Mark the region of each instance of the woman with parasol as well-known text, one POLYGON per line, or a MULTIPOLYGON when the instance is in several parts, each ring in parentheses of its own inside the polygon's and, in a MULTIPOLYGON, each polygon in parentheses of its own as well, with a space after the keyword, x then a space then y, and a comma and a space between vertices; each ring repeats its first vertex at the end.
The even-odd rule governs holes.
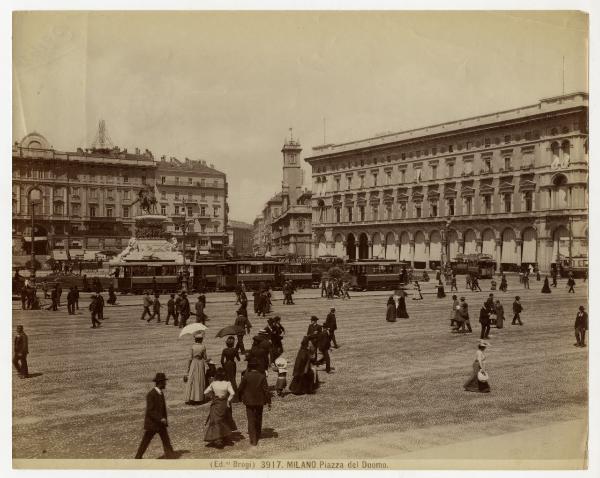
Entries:
MULTIPOLYGON (((204 402, 204 391, 207 385, 206 380, 205 369, 207 357, 206 351, 206 347, 203 343, 204 334, 204 330, 198 330, 193 333, 194 341, 190 351, 190 358, 188 362, 187 371, 184 377, 184 382, 186 382, 185 399, 185 403, 189 405, 198 404, 204 402)), ((182 330, 180 335, 185 335, 182 330)), ((202 325, 200 324, 189 324, 192 325, 202 325)))

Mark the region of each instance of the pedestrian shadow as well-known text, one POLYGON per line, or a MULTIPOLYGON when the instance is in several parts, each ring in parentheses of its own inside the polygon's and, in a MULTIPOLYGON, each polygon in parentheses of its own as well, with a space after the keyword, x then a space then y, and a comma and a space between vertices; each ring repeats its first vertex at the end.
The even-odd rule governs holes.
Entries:
POLYGON ((164 456, 164 454, 158 457, 158 459, 179 459, 182 455, 191 453, 190 452, 190 450, 174 450, 168 458, 165 454, 164 456))
POLYGON ((31 378, 35 378, 43 375, 43 373, 39 372, 35 372, 37 373, 30 373, 24 378, 28 379, 31 378))
POLYGON ((275 438, 279 437, 278 433, 272 428, 263 428, 261 434, 261 439, 275 438))

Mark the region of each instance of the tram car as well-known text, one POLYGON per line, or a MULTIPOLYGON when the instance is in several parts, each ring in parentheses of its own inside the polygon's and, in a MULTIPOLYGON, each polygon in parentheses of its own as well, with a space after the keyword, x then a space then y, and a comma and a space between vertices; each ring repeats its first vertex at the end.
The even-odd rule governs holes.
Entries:
POLYGON ((570 273, 575 278, 583 278, 587 277, 588 271, 588 256, 574 256, 570 258, 563 258, 559 261, 551 264, 551 267, 557 268, 561 278, 568 278, 570 273))
POLYGON ((181 284, 183 276, 183 271, 182 266, 167 262, 142 262, 138 263, 126 262, 111 265, 111 275, 114 277, 113 282, 115 289, 122 293, 127 293, 140 294, 147 290, 155 290, 160 293, 168 293, 175 292, 181 289, 181 284))
MULTIPOLYGON (((313 265, 309 262, 305 262, 301 263, 281 263, 279 273, 277 284, 278 287, 282 287, 284 282, 291 280, 296 288, 311 288, 315 281, 313 275, 313 265)), ((320 282, 320 275, 318 280, 320 282)))
POLYGON ((203 291, 230 291, 234 290, 243 283, 247 291, 256 290, 262 286, 275 287, 280 279, 281 264, 273 260, 267 260, 245 259, 243 260, 217 261, 200 261, 192 264, 193 276, 192 282, 194 290, 203 291))
POLYGON ((452 271, 456 274, 474 274, 481 278, 492 278, 496 269, 496 262, 491 255, 484 254, 458 254, 455 258, 451 260, 450 264, 452 271))
POLYGON ((403 262, 375 260, 363 260, 354 262, 348 264, 349 273, 351 277, 351 287, 356 290, 372 290, 376 289, 391 290, 397 288, 401 283, 402 272, 403 268, 408 270, 411 264, 407 262, 403 262))

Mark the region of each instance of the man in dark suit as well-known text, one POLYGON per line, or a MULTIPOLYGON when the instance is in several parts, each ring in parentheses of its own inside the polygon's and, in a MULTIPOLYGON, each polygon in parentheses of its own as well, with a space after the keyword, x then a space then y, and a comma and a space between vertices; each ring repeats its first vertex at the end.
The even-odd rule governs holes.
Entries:
POLYGON ((314 354, 314 358, 316 359, 317 345, 317 339, 322 330, 322 326, 318 324, 318 317, 313 315, 310 320, 311 322, 308 327, 306 335, 310 341, 313 345, 315 350, 314 354))
POLYGON ((238 388, 238 392, 242 402, 245 404, 248 424, 248 432, 251 445, 256 446, 261 435, 263 408, 266 403, 271 410, 271 395, 268 388, 267 380, 265 374, 258 370, 258 362, 251 359, 248 363, 248 370, 244 373, 238 388))
POLYGON ((318 350, 321 352, 322 358, 315 363, 318 365, 325 364, 326 369, 326 373, 331 373, 331 371, 336 369, 332 367, 331 368, 329 351, 331 346, 331 339, 329 330, 325 324, 318 336, 317 343, 318 350))
POLYGON ((152 439, 157 432, 162 442, 166 458, 176 458, 167 429, 168 425, 167 418, 167 411, 164 393, 167 379, 164 373, 156 373, 154 380, 156 386, 146 395, 146 409, 144 423, 144 434, 135 457, 137 459, 141 459, 152 439))
POLYGON ((19 325, 17 328, 17 334, 14 340, 14 348, 13 363, 21 379, 28 377, 28 367, 27 363, 28 347, 28 336, 24 332, 23 326, 19 325))
POLYGON ((584 306, 580 306, 579 311, 576 317, 575 324, 575 334, 577 343, 573 345, 582 347, 586 347, 585 340, 586 331, 588 328, 588 314, 585 310, 584 306))
POLYGON ((482 329, 481 330, 480 339, 487 339, 490 331, 490 311, 485 303, 480 312, 479 321, 481 325, 482 329))
POLYGON ((337 322, 335 314, 335 307, 331 307, 329 313, 326 318, 325 322, 323 326, 324 327, 328 328, 331 341, 333 344, 333 348, 338 348, 338 346, 335 335, 335 331, 337 330, 337 322))
POLYGON ((191 314, 190 304, 185 291, 181 293, 180 312, 180 318, 179 327, 182 328, 186 326, 189 318, 191 314))

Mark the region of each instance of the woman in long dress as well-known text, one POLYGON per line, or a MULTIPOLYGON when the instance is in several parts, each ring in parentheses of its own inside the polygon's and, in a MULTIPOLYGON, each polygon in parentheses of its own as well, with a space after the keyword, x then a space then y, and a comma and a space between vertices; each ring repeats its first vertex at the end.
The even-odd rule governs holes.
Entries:
POLYGON ((231 383, 235 395, 234 400, 237 400, 237 382, 236 380, 237 368, 235 360, 240 361, 240 357, 237 349, 234 348, 235 340, 232 335, 226 339, 226 348, 222 350, 221 361, 221 365, 226 375, 226 379, 231 383))
POLYGON ((445 298, 446 294, 445 293, 444 286, 442 281, 441 278, 438 282, 437 291, 437 298, 445 298))
POLYGON ((551 289, 550 288, 548 278, 549 277, 545 276, 542 291, 540 292, 545 293, 551 293, 551 289))
POLYGON ((495 304, 496 322, 496 326, 499 330, 503 328, 504 314, 504 310, 502 305, 499 300, 496 300, 495 304))
POLYGON ((212 394, 212 400, 209 414, 206 421, 207 427, 206 427, 204 440, 211 443, 220 448, 229 440, 229 437, 233 431, 237 430, 237 426, 232 416, 231 403, 234 397, 234 391, 231 383, 227 380, 226 373, 223 368, 219 368, 216 372, 214 381, 203 391, 205 395, 212 394))
POLYGON ((410 317, 409 316, 406 307, 405 295, 404 291, 400 291, 397 308, 397 318, 402 318, 406 319, 410 317))
POLYGON ((191 354, 188 364, 188 371, 185 377, 186 382, 185 399, 185 404, 196 404, 204 402, 204 390, 206 387, 205 362, 207 358, 206 353, 206 346, 202 343, 204 335, 202 332, 197 332, 194 336, 195 342, 191 348, 191 354))
POLYGON ((396 305, 396 297, 397 296, 394 295, 390 296, 387 302, 386 319, 386 321, 391 322, 396 322, 396 316, 397 312, 396 305))
POLYGON ((490 392, 490 387, 488 381, 479 381, 478 375, 480 371, 486 372, 486 368, 485 363, 486 357, 484 353, 488 344, 488 343, 480 339, 473 366, 473 373, 467 382, 465 382, 464 387, 465 391, 485 393, 490 392))
POLYGON ((296 357, 293 372, 293 378, 289 388, 290 392, 296 395, 300 395, 308 393, 314 393, 315 387, 315 377, 311 365, 312 354, 309 350, 309 341, 308 337, 304 337, 296 357))

